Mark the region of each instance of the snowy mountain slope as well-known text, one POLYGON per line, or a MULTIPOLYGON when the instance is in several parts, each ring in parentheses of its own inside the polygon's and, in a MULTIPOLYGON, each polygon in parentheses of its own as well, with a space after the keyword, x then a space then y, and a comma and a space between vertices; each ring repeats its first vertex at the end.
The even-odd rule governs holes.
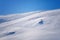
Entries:
POLYGON ((0 36, 0 40, 60 40, 60 30, 59 32, 60 28, 60 9, 56 9, 58 10, 53 10, 41 12, 38 11, 34 12, 30 12, 22 14, 17 14, 2 16, 0 16, 0 18, 3 18, 3 20, 5 16, 6 20, 8 20, 8 19, 11 21, 7 21, 0 24, 0 33, 1 31, 0 36), (13 19, 11 19, 11 18, 12 18, 13 19), (9 18, 10 18, 10 19, 9 19, 9 18))
MULTIPOLYGON (((19 14, 20 13, 15 14, 5 15, 0 15, 0 20, 1 20, 5 21, 9 21, 14 20, 20 18, 22 18, 29 15, 34 14, 39 12, 41 11, 35 11, 33 12, 29 12, 25 13, 21 14, 23 13, 19 14)), ((0 21, 0 22, 1 23, 3 22, 0 21)))

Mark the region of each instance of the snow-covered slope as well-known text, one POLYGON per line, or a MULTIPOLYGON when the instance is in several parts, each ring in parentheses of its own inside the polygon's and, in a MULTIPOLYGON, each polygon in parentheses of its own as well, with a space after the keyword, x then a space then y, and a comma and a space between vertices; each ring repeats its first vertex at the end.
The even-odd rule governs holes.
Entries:
POLYGON ((59 30, 60 30, 60 9, 57 9, 57 10, 43 11, 43 12, 40 12, 40 11, 28 12, 28 13, 23 13, 23 14, 10 14, 10 15, 2 15, 0 17, 1 20, 3 20, 0 24, 0 40, 60 40, 60 31, 59 30), (5 20, 5 21, 4 20, 5 20), (3 21, 4 21, 4 22, 3 21))

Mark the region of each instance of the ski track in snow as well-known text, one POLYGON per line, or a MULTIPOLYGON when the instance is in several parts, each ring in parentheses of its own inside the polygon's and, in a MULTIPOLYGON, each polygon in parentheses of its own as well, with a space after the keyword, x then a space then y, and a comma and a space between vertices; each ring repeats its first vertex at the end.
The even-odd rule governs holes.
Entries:
POLYGON ((29 12, 21 14, 16 14, 4 15, 0 15, 0 40, 60 40, 60 9, 56 9, 56 10, 42 11, 42 12, 39 11, 29 12))

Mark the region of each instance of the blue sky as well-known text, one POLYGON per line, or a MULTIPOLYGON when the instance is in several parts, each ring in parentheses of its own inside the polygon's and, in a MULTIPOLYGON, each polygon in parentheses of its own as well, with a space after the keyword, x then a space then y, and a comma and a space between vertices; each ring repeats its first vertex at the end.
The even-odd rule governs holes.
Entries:
POLYGON ((59 9, 60 7, 60 0, 0 0, 0 15, 10 14, 15 13, 21 13, 33 11, 40 10, 48 10, 59 9))

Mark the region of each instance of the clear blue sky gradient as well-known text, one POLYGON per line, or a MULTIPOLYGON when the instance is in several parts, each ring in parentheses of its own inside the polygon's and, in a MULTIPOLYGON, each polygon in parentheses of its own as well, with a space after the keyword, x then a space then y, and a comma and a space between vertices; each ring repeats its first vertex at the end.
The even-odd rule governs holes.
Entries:
POLYGON ((48 10, 59 9, 60 7, 60 0, 0 0, 0 15, 10 14, 15 13, 21 13, 33 11, 40 10, 48 10))

